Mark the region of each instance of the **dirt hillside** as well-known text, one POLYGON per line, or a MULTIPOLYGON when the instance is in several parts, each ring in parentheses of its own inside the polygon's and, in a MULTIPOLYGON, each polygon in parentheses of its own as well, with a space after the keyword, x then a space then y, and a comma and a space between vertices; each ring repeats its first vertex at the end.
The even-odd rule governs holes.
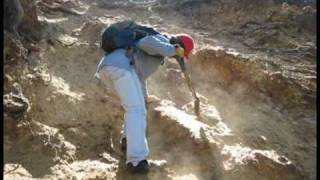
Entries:
POLYGON ((316 1, 284 0, 255 1, 251 0, 196 0, 173 1, 169 0, 35 0, 11 1, 5 0, 4 23, 5 23, 3 56, 4 70, 4 179, 144 179, 203 180, 303 180, 316 180, 316 175, 316 36, 316 1), (148 88, 151 95, 148 111, 148 137, 152 167, 151 172, 146 175, 132 175, 125 170, 125 157, 121 151, 119 142, 124 112, 110 82, 106 87, 94 80, 96 66, 104 53, 100 48, 100 34, 104 27, 114 22, 129 19, 144 24, 156 27, 159 31, 170 34, 187 33, 193 36, 196 41, 196 48, 187 65, 201 103, 201 117, 196 117, 193 112, 193 99, 177 63, 172 59, 167 58, 164 64, 148 81, 148 88))

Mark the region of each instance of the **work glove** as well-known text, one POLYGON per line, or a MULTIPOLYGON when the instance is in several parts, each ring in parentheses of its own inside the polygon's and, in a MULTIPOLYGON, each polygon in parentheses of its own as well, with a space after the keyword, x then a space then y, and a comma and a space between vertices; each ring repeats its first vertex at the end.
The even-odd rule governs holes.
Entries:
POLYGON ((184 50, 180 45, 176 44, 177 45, 174 45, 176 49, 176 54, 174 56, 175 60, 176 59, 180 66, 182 71, 184 72, 186 69, 185 64, 183 59, 184 57, 184 50))
POLYGON ((184 50, 181 46, 177 45, 175 45, 176 51, 175 57, 178 58, 183 58, 184 56, 184 50))

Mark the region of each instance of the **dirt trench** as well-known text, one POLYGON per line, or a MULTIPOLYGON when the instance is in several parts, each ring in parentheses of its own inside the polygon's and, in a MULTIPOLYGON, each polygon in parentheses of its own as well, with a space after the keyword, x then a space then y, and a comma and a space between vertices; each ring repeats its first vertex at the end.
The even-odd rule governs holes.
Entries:
MULTIPOLYGON (((24 72, 15 72, 9 64, 5 70, 9 78, 5 83, 8 108, 18 103, 31 108, 21 108, 26 112, 23 116, 14 117, 7 112, 5 126, 5 179, 21 178, 29 179, 226 179, 315 179, 315 163, 316 135, 313 117, 315 113, 309 106, 299 111, 306 116, 294 114, 295 110, 287 107, 291 103, 292 97, 307 99, 298 95, 301 91, 294 86, 276 84, 278 76, 271 79, 260 66, 234 54, 228 53, 226 49, 204 46, 200 40, 200 46, 190 60, 191 76, 201 100, 201 118, 193 117, 192 97, 188 90, 178 66, 174 61, 169 59, 148 82, 149 89, 154 101, 149 105, 148 116, 148 138, 151 161, 154 167, 148 175, 131 175, 124 168, 125 158, 119 147, 119 141, 123 120, 123 110, 109 82, 105 87, 93 78, 96 66, 103 54, 99 47, 99 34, 104 26, 115 21, 130 18, 140 21, 139 16, 133 17, 122 9, 105 9, 91 1, 72 1, 78 5, 72 12, 84 12, 84 15, 68 15, 64 12, 54 11, 40 12, 39 19, 47 25, 43 31, 45 38, 37 43, 39 50, 28 53, 24 72), (19 82, 23 90, 18 96, 14 93, 15 82, 19 82), (292 91, 292 96, 286 96, 292 91), (20 97, 25 96, 28 100, 20 97)), ((184 29, 171 24, 163 24, 161 18, 150 18, 147 22, 158 27, 164 26, 172 34, 184 29)))

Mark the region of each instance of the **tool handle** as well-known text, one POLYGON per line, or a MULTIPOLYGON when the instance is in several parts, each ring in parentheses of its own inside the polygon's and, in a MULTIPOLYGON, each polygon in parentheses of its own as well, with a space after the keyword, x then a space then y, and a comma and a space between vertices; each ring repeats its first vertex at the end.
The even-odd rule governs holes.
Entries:
POLYGON ((198 97, 197 96, 194 88, 190 78, 188 74, 187 74, 185 70, 184 73, 188 86, 194 97, 194 98, 198 99, 198 97))
POLYGON ((190 90, 191 91, 194 98, 199 101, 199 98, 197 96, 194 88, 190 78, 186 70, 185 64, 183 58, 176 58, 181 68, 182 72, 183 72, 187 82, 187 84, 190 90))
POLYGON ((197 117, 200 117, 200 99, 197 97, 194 87, 188 74, 186 71, 185 65, 183 59, 184 58, 176 58, 186 79, 187 83, 188 86, 190 91, 191 91, 193 96, 195 99, 194 103, 194 107, 195 113, 197 117))

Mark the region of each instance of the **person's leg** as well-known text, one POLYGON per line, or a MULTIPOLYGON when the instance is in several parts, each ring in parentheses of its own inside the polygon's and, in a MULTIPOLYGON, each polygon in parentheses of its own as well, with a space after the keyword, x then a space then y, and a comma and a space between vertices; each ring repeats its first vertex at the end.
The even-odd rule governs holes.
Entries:
POLYGON ((127 163, 132 162, 134 166, 140 161, 146 159, 149 152, 148 145, 146 137, 146 130, 147 126, 146 125, 147 113, 146 109, 144 96, 141 85, 140 81, 135 71, 132 68, 131 72, 131 76, 133 81, 132 83, 136 90, 134 90, 140 101, 136 103, 140 104, 139 105, 134 107, 131 113, 126 113, 125 116, 126 124, 125 124, 127 136, 126 135, 127 141, 127 163), (134 116, 141 117, 141 120, 131 120, 135 118, 129 116, 134 116), (143 147, 145 148, 141 148, 141 146, 143 147), (147 154, 145 155, 142 154, 147 154), (145 158, 142 157, 144 156, 145 158))
POLYGON ((144 97, 142 91, 141 87, 140 82, 134 70, 129 71, 115 67, 110 66, 106 66, 100 70, 99 74, 102 80, 105 76, 110 76, 114 84, 116 90, 120 98, 125 109, 125 122, 127 145, 127 163, 131 162, 134 166, 140 161, 146 159, 149 153, 148 146, 146 138, 146 113, 144 97))

